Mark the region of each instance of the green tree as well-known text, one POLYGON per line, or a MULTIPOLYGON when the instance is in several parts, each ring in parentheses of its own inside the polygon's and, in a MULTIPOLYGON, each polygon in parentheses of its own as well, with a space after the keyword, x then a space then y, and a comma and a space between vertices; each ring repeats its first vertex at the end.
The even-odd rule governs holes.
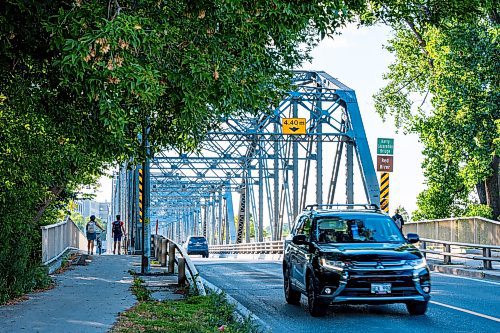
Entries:
POLYGON ((39 282, 40 242, 39 226, 54 222, 55 213, 66 201, 74 199, 76 190, 80 185, 93 183, 110 163, 144 159, 144 150, 138 137, 148 125, 153 150, 175 146, 182 149, 195 149, 208 130, 216 127, 222 117, 249 111, 258 112, 277 100, 287 87, 289 70, 308 57, 308 51, 323 37, 331 34, 352 17, 352 9, 359 10, 362 0, 349 2, 349 9, 343 1, 241 0, 160 1, 144 0, 77 0, 71 1, 9 0, 0 2, 0 245, 0 302, 34 288, 39 282))
POLYGON ((418 209, 415 213, 414 219, 429 218, 439 218, 464 215, 472 201, 469 194, 476 189, 480 202, 489 206, 497 218, 500 214, 499 171, 500 153, 498 120, 500 100, 498 74, 500 70, 498 37, 499 29, 499 17, 494 1, 460 1, 456 0, 434 1, 421 0, 405 1, 393 0, 389 1, 368 1, 368 7, 361 16, 365 23, 383 22, 394 28, 395 34, 386 48, 395 55, 395 62, 391 64, 385 78, 389 83, 375 95, 376 109, 384 117, 388 115, 394 116, 396 125, 408 132, 417 133, 424 146, 424 158, 423 166, 428 188, 417 197, 418 209), (417 104, 416 99, 424 100, 417 104))

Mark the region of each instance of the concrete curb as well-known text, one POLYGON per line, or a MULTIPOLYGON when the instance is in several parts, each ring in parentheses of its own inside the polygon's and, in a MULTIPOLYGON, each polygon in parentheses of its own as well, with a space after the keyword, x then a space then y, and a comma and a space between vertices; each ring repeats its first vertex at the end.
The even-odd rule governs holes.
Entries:
POLYGON ((59 258, 47 265, 46 265, 48 272, 49 275, 52 274, 60 268, 62 267, 62 264, 65 259, 67 259, 67 256, 71 256, 74 253, 78 254, 82 254, 85 252, 72 249, 67 249, 59 258))
POLYGON ((482 270, 467 269, 467 268, 445 265, 436 264, 432 263, 427 263, 431 271, 446 274, 479 279, 484 279, 489 280, 500 281, 500 275, 492 274, 486 271, 482 270))
MULTIPOLYGON (((236 300, 232 297, 226 293, 225 294, 226 300, 231 304, 235 306, 236 313, 240 320, 244 320, 248 318, 261 329, 261 332, 271 332, 271 328, 264 322, 258 317, 236 300)), ((218 294, 224 293, 221 289, 209 282, 203 278, 201 278, 202 281, 206 288, 207 288, 218 294)))

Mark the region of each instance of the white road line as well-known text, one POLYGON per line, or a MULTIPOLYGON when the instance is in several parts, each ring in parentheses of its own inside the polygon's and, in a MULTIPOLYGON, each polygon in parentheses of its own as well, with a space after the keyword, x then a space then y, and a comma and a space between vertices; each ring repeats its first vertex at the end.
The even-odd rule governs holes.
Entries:
POLYGON ((500 286, 500 283, 491 281, 473 278, 466 277, 460 276, 452 275, 441 273, 435 272, 431 272, 431 275, 437 275, 445 277, 456 278, 470 280, 478 282, 481 282, 489 284, 496 285, 500 286))
POLYGON ((459 311, 474 315, 480 317, 488 319, 500 323, 500 318, 495 318, 497 317, 490 316, 476 312, 458 307, 434 301, 430 301, 430 303, 449 308, 459 311))

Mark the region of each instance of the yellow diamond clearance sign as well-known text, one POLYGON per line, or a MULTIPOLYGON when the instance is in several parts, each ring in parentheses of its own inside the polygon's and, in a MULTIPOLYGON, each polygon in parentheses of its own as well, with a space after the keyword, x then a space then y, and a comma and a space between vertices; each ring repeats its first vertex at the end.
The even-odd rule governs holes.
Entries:
POLYGON ((301 135, 306 134, 306 118, 282 118, 282 132, 283 134, 292 135, 301 135))

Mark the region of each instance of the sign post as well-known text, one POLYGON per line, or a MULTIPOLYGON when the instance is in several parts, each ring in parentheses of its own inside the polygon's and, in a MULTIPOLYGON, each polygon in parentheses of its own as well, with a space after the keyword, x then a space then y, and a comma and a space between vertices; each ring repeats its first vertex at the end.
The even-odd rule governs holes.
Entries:
POLYGON ((380 183, 380 196, 381 208, 384 212, 389 213, 389 173, 393 171, 393 159, 394 143, 394 139, 390 138, 377 138, 377 171, 381 172, 380 183))

